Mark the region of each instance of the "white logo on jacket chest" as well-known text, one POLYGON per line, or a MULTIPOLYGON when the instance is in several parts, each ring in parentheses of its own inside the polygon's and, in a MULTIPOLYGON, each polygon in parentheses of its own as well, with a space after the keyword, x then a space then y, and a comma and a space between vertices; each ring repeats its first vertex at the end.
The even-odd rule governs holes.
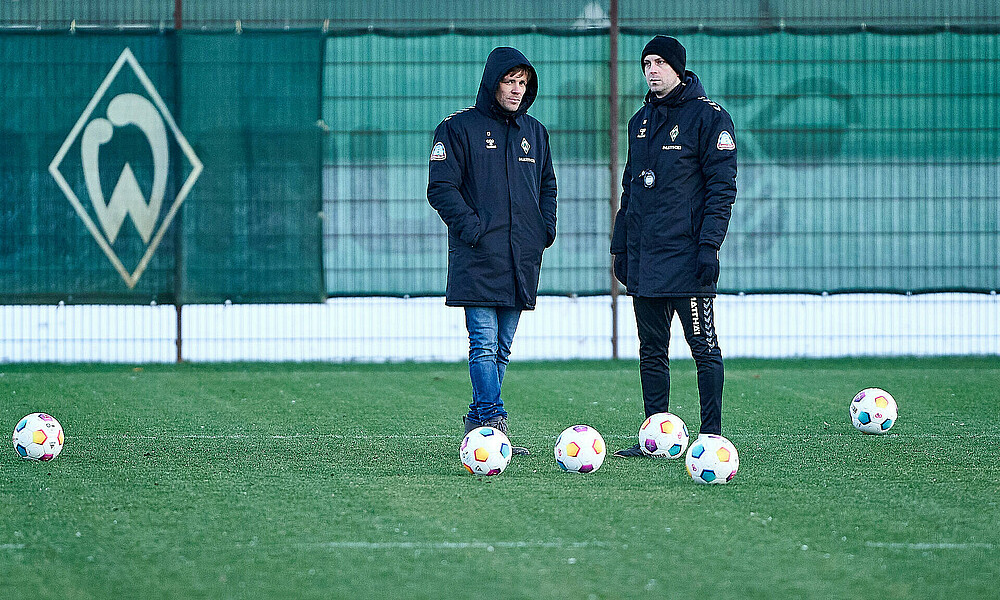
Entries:
MULTIPOLYGON (((531 144, 523 137, 520 145, 525 154, 528 154, 531 148, 531 144)), ((525 156, 526 157, 520 157, 519 155, 518 160, 520 162, 534 163, 536 162, 534 158, 525 156)))
POLYGON ((491 132, 487 130, 486 135, 485 145, 486 149, 495 149, 497 148, 496 144, 495 139, 491 137, 491 132))
POLYGON ((678 125, 675 125, 671 130, 669 133, 670 138, 671 142, 675 141, 677 137, 679 134, 679 130, 678 125))

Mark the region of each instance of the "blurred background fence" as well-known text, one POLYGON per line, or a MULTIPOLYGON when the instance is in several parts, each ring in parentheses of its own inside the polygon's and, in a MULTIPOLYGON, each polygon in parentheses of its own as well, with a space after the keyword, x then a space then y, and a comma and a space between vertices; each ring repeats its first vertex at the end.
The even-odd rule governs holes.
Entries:
POLYGON ((957 354, 1000 354, 1000 82, 1000 5, 991 2, 911 3, 736 1, 651 3, 633 1, 489 2, 136 1, 75 2, 11 0, 0 7, 0 361, 335 360, 457 360, 466 354, 462 311, 443 307, 446 255, 445 228, 424 197, 432 130, 443 117, 473 102, 488 51, 499 45, 515 45, 533 61, 539 74, 539 97, 530 111, 549 128, 559 189, 558 238, 543 260, 538 310, 524 318, 514 351, 521 358, 597 358, 638 355, 630 303, 612 295, 608 248, 613 195, 626 152, 625 125, 646 91, 637 57, 651 34, 675 34, 688 48, 688 66, 735 119, 739 148, 739 194, 723 255, 717 325, 726 355, 774 357, 957 354))

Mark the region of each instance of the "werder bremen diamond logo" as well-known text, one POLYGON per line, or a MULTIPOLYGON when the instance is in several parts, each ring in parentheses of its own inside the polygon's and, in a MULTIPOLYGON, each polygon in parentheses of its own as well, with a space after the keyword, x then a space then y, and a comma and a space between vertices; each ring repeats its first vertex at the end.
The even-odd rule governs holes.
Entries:
POLYGON ((130 50, 125 48, 73 127, 49 166, 49 171, 92 235, 130 289, 139 280, 181 205, 203 169, 202 164, 181 132, 156 89, 130 50), (127 217, 132 220, 141 242, 141 251, 132 253, 140 257, 135 265, 126 266, 114 247, 127 217), (173 199, 166 197, 170 175, 170 137, 190 163, 191 170, 173 199), (105 178, 110 176, 115 182, 109 197, 102 186, 101 148, 121 154, 123 147, 133 154, 131 164, 127 155, 119 174, 104 172, 105 178), (83 189, 74 191, 60 167, 65 163, 69 180, 79 181, 82 169, 83 189), (128 85, 127 71, 122 70, 127 63, 140 85, 128 85), (125 86, 136 89, 116 94, 105 103, 105 97, 113 86, 117 92, 125 86), (79 162, 66 160, 71 151, 78 152, 79 162), (150 168, 132 167, 144 161, 151 164, 150 168), (161 220, 165 202, 170 205, 161 220), (119 144, 111 143, 117 132, 119 144), (149 190, 149 197, 145 197, 144 188, 149 190), (82 203, 78 191, 85 197, 82 203))

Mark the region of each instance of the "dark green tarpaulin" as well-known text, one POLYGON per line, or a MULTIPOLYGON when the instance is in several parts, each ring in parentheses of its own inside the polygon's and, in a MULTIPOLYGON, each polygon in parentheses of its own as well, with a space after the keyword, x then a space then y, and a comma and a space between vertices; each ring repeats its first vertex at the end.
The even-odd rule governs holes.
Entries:
POLYGON ((320 259, 320 172, 319 87, 322 41, 318 34, 121 35, 80 34, 0 35, 0 222, 0 301, 13 303, 54 301, 107 302, 317 301, 324 297, 320 259))
MULTIPOLYGON (((649 36, 631 33, 620 37, 620 154, 618 172, 609 174, 608 34, 356 35, 287 33, 166 33, 152 35, 0 33, 0 302, 120 302, 313 301, 333 296, 443 294, 447 248, 444 227, 425 201, 426 173, 432 131, 443 117, 473 102, 486 55, 495 45, 516 45, 536 64, 541 90, 531 112, 549 128, 559 186, 559 237, 542 262, 541 293, 601 294, 608 293, 609 194, 625 160, 625 122, 639 105, 645 88, 636 58, 649 36), (169 165, 157 217, 140 228, 134 189, 148 203, 157 182, 156 147, 164 146, 169 165), (96 180, 104 202, 133 208, 133 212, 99 214, 90 192, 96 180), (89 187, 82 140, 90 129, 90 148, 100 147, 89 187), (171 206, 187 185, 190 190, 172 222, 165 227, 171 206), (120 96, 125 115, 113 116, 110 102, 120 96), (129 121, 145 114, 149 133, 129 121), (108 126, 115 133, 107 143, 95 144, 108 126), (119 60, 121 69, 94 98, 119 60), (167 122, 170 113, 190 152, 167 122), (151 144, 160 126, 165 143, 151 144)), ((724 292, 988 291, 1000 288, 1000 166, 1000 37, 959 33, 888 35, 865 33, 809 35, 756 32, 744 35, 678 34, 688 49, 688 67, 699 74, 710 96, 728 108, 736 124, 740 160, 739 195, 726 243, 720 287, 724 292)))

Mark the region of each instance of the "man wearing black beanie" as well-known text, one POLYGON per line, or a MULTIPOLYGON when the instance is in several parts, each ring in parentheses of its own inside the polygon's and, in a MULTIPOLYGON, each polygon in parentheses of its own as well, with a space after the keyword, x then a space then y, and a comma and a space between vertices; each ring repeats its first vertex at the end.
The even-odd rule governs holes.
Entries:
MULTIPOLYGON (((639 338, 640 378, 646 417, 669 410, 669 361, 670 322, 677 313, 697 367, 701 413, 700 434, 721 435, 721 414, 724 368, 714 324, 714 299, 720 271, 718 252, 726 234, 736 193, 736 143, 732 118, 720 105, 708 99, 699 78, 686 68, 686 49, 673 37, 656 36, 642 49, 641 62, 648 89, 644 104, 628 124, 629 150, 622 181, 623 190, 611 242, 615 274, 632 297, 639 338)), ((614 453, 621 457, 643 456, 656 450, 635 445, 614 453)))
POLYGON ((686 57, 686 50, 676 38, 661 35, 655 37, 647 43, 643 50, 640 61, 642 65, 648 55, 655 55, 661 57, 672 69, 678 78, 685 73, 686 57))

